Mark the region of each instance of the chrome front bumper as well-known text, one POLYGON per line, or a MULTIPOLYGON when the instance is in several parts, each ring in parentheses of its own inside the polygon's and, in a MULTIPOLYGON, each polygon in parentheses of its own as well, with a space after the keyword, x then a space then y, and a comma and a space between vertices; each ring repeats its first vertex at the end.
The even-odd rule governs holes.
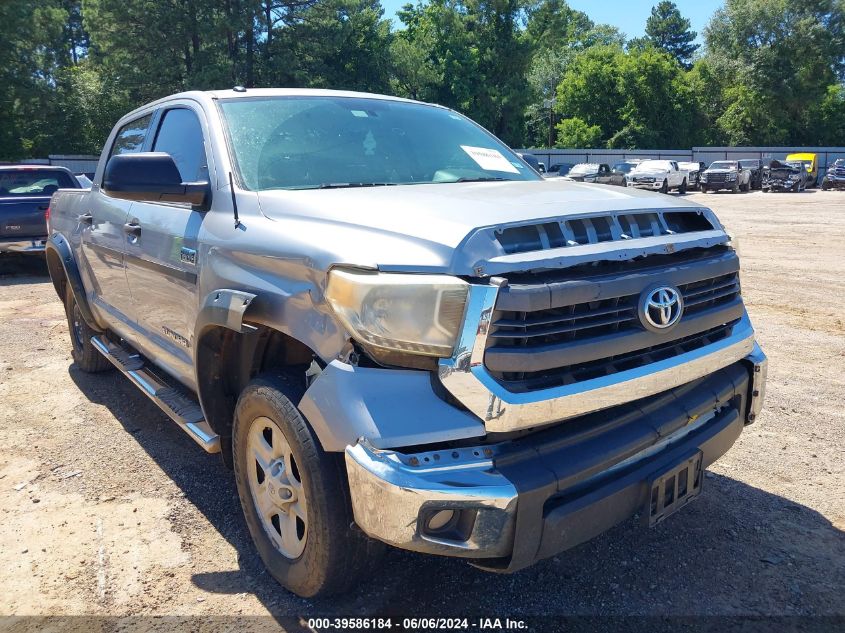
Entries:
POLYGON ((17 239, 10 239, 0 238, 0 252, 10 252, 33 253, 44 252, 47 238, 33 239, 32 238, 23 240, 17 239))
MULTIPOLYGON (((475 559, 497 559, 510 557, 518 544, 515 540, 520 491, 525 494, 525 480, 532 481, 531 465, 518 467, 525 479, 519 487, 497 468, 496 463, 504 444, 413 453, 377 449, 362 438, 357 444, 346 448, 345 457, 355 522, 369 536, 400 548, 427 553, 475 559), (429 529, 431 518, 442 511, 453 512, 454 524, 440 531, 429 529)), ((638 463, 648 471, 648 462, 658 457, 662 451, 688 443, 705 451, 708 464, 720 456, 732 443, 735 436, 710 451, 694 437, 716 419, 712 411, 704 415, 691 417, 686 425, 610 467, 592 474, 578 485, 581 490, 592 481, 604 481, 638 463)), ((765 392, 767 359, 755 343, 752 353, 744 358, 747 367, 745 409, 734 413, 740 420, 731 432, 738 434, 737 425, 750 423, 759 414, 765 392)), ((586 443, 570 447, 576 451, 587 450, 586 443)), ((596 511, 601 514, 600 501, 595 501, 596 511)), ((591 507, 582 507, 580 511, 589 513, 591 507)))
POLYGON ((466 557, 493 557, 506 556, 512 547, 517 490, 507 478, 493 469, 492 459, 495 449, 487 447, 452 449, 413 454, 376 449, 364 439, 346 449, 346 462, 355 521, 367 535, 400 548, 416 551, 466 557), (451 530, 426 530, 427 521, 440 511, 453 511, 457 522, 464 521, 464 532, 458 524, 451 530))
POLYGON ((493 278, 490 285, 471 285, 464 325, 453 358, 440 360, 439 376, 444 387, 462 404, 484 422, 487 432, 504 432, 539 427, 632 401, 676 387, 712 373, 751 354, 754 347, 754 331, 746 313, 734 328, 731 335, 717 343, 667 359, 629 370, 564 386, 519 393, 508 391, 488 372, 483 362, 487 339, 499 289, 504 281, 493 278))

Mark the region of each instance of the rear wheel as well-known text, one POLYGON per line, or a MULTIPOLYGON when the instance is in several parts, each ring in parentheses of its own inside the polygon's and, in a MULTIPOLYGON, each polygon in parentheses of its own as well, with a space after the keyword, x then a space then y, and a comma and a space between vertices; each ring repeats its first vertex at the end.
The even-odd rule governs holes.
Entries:
POLYGON ((105 371, 113 367, 110 361, 97 350, 91 342, 91 338, 97 334, 85 321, 71 288, 69 284, 66 284, 65 307, 72 346, 72 357, 76 365, 83 371, 89 373, 96 373, 105 371))
POLYGON ((352 527, 353 520, 342 455, 325 453, 313 432, 295 405, 302 396, 302 387, 291 375, 263 375, 249 383, 239 398, 236 408, 233 432, 234 467, 241 504, 250 533, 260 556, 271 575, 286 588, 305 598, 342 592, 358 581, 367 569, 379 559, 383 546, 352 527))

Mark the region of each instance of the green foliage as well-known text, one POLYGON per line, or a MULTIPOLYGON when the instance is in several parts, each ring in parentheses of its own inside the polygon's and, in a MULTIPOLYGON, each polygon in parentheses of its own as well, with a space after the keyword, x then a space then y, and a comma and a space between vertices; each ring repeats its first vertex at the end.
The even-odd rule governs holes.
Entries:
POLYGON ((688 147, 697 144, 845 144, 845 0, 727 0, 705 29, 706 50, 698 56, 691 27, 672 2, 658 2, 646 24, 646 36, 626 42, 626 36, 613 26, 597 24, 562 0, 418 0, 399 11, 399 25, 391 28, 379 0, 6 0, 0 10, 0 161, 62 153, 97 153, 117 118, 145 102, 182 90, 224 88, 235 85, 327 87, 392 93, 459 109, 514 146, 688 147))
POLYGON ((577 117, 562 119, 557 125, 557 139, 555 147, 562 148, 594 148, 599 147, 602 133, 600 127, 596 125, 589 125, 583 120, 577 117))
POLYGON ((579 54, 569 66, 558 88, 557 110, 563 117, 581 120, 590 126, 597 126, 600 132, 597 142, 610 148, 690 147, 697 139, 698 105, 692 84, 687 74, 670 55, 651 46, 625 52, 620 47, 591 47, 579 54))
POLYGON ((727 0, 724 7, 718 11, 705 31, 708 53, 725 78, 722 87, 724 111, 715 113, 715 123, 729 140, 749 139, 759 143, 792 144, 813 144, 820 136, 815 118, 830 88, 842 80, 845 67, 845 7, 840 0, 727 0))
POLYGON ((646 40, 669 54, 685 67, 689 68, 692 56, 699 47, 694 42, 697 36, 697 32, 691 31, 690 21, 682 16, 675 3, 667 0, 661 0, 658 5, 654 6, 646 23, 646 40))

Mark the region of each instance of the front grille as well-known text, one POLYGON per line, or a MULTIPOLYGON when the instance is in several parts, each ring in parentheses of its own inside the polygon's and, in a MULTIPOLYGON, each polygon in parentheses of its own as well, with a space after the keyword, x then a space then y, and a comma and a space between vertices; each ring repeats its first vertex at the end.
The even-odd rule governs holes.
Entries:
POLYGON ((505 228, 496 232, 495 237, 506 254, 511 254, 624 240, 711 230, 715 228, 708 218, 694 210, 674 211, 644 211, 571 217, 567 219, 505 228))
MULTIPOLYGON (((505 312, 493 322, 494 330, 489 336, 496 344, 503 342, 528 350, 532 347, 566 341, 573 341, 640 328, 637 312, 639 297, 638 293, 609 299, 576 304, 559 308, 519 313, 505 312)), ((690 316, 713 306, 732 301, 740 294, 739 281, 737 273, 693 283, 680 285, 679 289, 684 299, 684 316, 690 316)))
POLYGON ((743 312, 737 260, 733 252, 703 261, 693 261, 687 267, 678 266, 670 271, 651 270, 564 282, 557 286, 546 284, 549 295, 559 297, 551 307, 516 311, 501 308, 515 306, 514 297, 501 296, 492 321, 485 358, 487 369, 511 391, 522 391, 568 384, 629 369, 714 342, 725 336, 743 312), (685 302, 683 318, 667 333, 651 333, 640 324, 638 306, 641 292, 656 283, 677 285, 685 302), (588 294, 592 300, 578 300, 588 294))
POLYGON ((711 183, 718 183, 725 182, 727 178, 727 174, 723 173, 711 173, 707 175, 707 181, 711 183))

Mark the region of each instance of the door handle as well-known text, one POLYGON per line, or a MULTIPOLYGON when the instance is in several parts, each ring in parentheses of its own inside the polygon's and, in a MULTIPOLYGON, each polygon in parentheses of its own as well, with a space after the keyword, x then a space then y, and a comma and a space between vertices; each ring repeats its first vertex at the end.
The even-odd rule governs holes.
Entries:
POLYGON ((78 222, 82 224, 92 224, 93 220, 93 217, 91 213, 85 213, 78 216, 78 222))
POLYGON ((135 221, 131 221, 123 225, 124 232, 128 235, 139 236, 141 232, 141 225, 135 221))

